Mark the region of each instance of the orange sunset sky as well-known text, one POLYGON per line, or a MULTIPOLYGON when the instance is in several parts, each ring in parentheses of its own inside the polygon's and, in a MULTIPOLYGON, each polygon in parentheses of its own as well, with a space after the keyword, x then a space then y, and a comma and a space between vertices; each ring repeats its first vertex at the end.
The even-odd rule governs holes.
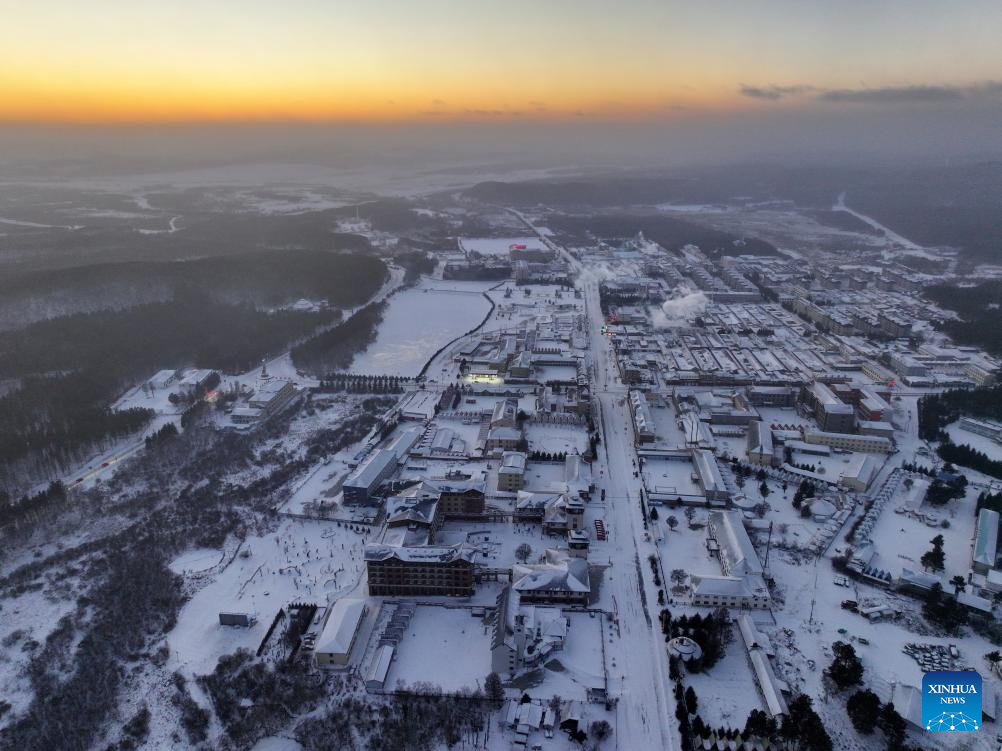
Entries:
POLYGON ((953 98, 995 95, 1001 75, 1002 3, 982 2, 948 3, 913 0, 905 2, 611 2, 549 0, 388 2, 320 0, 179 2, 44 0, 4 3, 0 36, 0 122, 157 122, 253 120, 379 121, 552 120, 584 118, 621 121, 684 118, 689 113, 723 113, 756 109, 873 106, 886 102, 947 103, 953 98))

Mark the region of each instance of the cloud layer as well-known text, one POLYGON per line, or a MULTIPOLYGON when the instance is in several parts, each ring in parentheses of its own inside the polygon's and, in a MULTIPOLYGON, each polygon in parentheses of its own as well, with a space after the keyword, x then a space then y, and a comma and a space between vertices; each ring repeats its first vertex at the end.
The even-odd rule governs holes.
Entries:
POLYGON ((810 85, 774 85, 758 86, 743 84, 738 88, 741 95, 753 99, 768 101, 807 97, 821 102, 859 104, 934 104, 988 100, 1002 97, 1002 81, 989 81, 968 85, 918 85, 894 87, 856 88, 822 88, 810 85))

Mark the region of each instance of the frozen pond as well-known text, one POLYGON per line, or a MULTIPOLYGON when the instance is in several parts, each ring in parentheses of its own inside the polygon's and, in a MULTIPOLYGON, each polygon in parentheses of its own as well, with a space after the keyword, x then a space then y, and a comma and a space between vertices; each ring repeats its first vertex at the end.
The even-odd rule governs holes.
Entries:
POLYGON ((419 374, 423 366, 434 353, 453 339, 478 325, 490 309, 490 304, 481 293, 497 283, 459 282, 432 280, 423 280, 418 286, 397 293, 390 297, 374 343, 364 352, 355 357, 348 371, 359 374, 382 374, 414 377, 419 374))

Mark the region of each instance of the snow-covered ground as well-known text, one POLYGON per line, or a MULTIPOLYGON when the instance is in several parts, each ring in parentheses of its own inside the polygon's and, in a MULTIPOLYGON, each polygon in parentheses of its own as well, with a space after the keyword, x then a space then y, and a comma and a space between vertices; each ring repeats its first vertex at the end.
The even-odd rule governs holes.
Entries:
POLYGON ((989 437, 974 433, 964 429, 960 426, 959 421, 947 426, 946 431, 956 445, 965 444, 969 445, 974 449, 983 452, 991 459, 998 460, 1002 460, 1002 444, 996 442, 989 437))
POLYGON ((424 279, 416 286, 396 293, 390 299, 377 333, 376 341, 354 359, 349 369, 352 373, 417 376, 425 364, 434 353, 453 339, 478 325, 491 307, 482 294, 491 284, 466 283, 460 284, 424 279))
MULTIPOLYGON (((186 574, 200 588, 182 609, 176 625, 167 637, 171 652, 168 667, 190 677, 211 672, 219 657, 241 648, 256 651, 278 610, 293 601, 326 603, 355 590, 364 571, 361 554, 367 535, 336 523, 285 519, 274 533, 248 538, 240 547, 226 550, 217 566, 186 574), (251 628, 220 626, 218 618, 220 612, 250 613, 258 618, 251 628)), ((183 568, 191 555, 203 562, 204 551, 191 551, 172 563, 173 569, 183 568)))
POLYGON ((438 685, 446 692, 456 692, 463 688, 472 689, 483 688, 485 678, 491 671, 491 627, 480 617, 473 617, 469 608, 463 607, 456 608, 429 606, 419 606, 416 610, 398 647, 385 685, 393 690, 401 684, 427 682, 438 685))

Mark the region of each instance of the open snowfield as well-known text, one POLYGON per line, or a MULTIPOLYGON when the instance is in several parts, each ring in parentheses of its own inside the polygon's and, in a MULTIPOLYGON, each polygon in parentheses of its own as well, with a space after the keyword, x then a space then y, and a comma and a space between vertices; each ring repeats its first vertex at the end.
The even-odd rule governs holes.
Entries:
POLYGON ((702 492, 698 484, 691 478, 695 469, 690 461, 678 461, 649 457, 643 459, 641 473, 646 487, 651 493, 684 496, 701 496, 702 492))
POLYGON ((971 432, 960 427, 959 421, 948 426, 946 430, 954 443, 959 445, 964 444, 970 445, 974 449, 983 452, 991 459, 998 460, 1002 460, 1002 445, 985 436, 971 432))
POLYGON ((585 453, 588 447, 588 437, 586 429, 582 426, 531 423, 527 425, 526 435, 530 451, 539 451, 547 453, 585 453))
POLYGON ((966 576, 971 564, 971 549, 976 521, 974 510, 978 490, 970 487, 965 497, 939 507, 927 503, 911 506, 917 500, 903 486, 885 507, 871 535, 882 562, 880 567, 899 575, 902 567, 921 572, 920 556, 930 548, 929 541, 938 534, 944 536, 945 562, 945 581, 956 575, 966 576), (944 529, 939 523, 930 526, 914 515, 894 512, 902 508, 913 508, 919 513, 950 524, 944 529))
POLYGON ((464 688, 482 688, 484 679, 491 670, 490 654, 491 628, 480 618, 472 617, 470 609, 463 607, 456 608, 429 606, 418 606, 399 645, 386 682, 387 688, 396 688, 403 684, 426 682, 436 684, 446 692, 454 692, 464 688))
POLYGON ((685 680, 687 686, 692 686, 698 696, 700 716, 713 727, 742 727, 751 711, 765 709, 757 691, 754 675, 744 643, 734 626, 734 638, 726 647, 725 655, 711 668, 700 673, 686 673, 685 680))
MULTIPOLYGON (((323 604, 356 589, 363 571, 361 551, 366 537, 334 522, 312 522, 284 520, 274 534, 248 538, 235 556, 230 550, 218 568, 200 574, 207 581, 182 608, 177 624, 167 637, 171 652, 169 667, 190 676, 211 672, 220 656, 242 648, 256 650, 278 610, 294 600, 323 604), (219 626, 218 615, 221 611, 255 614, 259 620, 250 628, 219 626)), ((192 551, 199 556, 204 551, 192 551)))
POLYGON ((418 286, 398 292, 390 298, 374 343, 354 358, 349 370, 354 373, 417 376, 425 364, 434 353, 453 339, 478 325, 483 319, 490 306, 480 293, 487 288, 486 284, 465 289, 451 287, 446 283, 424 279, 418 286))

